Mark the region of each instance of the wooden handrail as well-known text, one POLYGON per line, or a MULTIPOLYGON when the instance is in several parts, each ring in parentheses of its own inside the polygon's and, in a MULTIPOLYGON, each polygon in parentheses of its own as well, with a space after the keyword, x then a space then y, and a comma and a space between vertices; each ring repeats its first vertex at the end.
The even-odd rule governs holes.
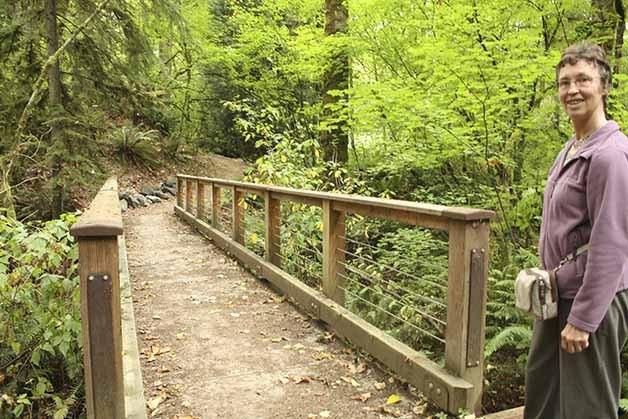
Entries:
POLYGON ((441 407, 455 414, 461 408, 480 413, 482 395, 484 336, 488 266, 489 223, 496 213, 488 210, 438 205, 290 188, 178 174, 178 198, 175 212, 254 270, 268 279, 298 302, 307 310, 332 326, 337 332, 372 354, 416 386, 441 407), (447 301, 447 327, 445 333, 445 368, 440 367, 405 345, 365 322, 344 308, 343 276, 345 219, 347 213, 400 221, 408 224, 447 231, 449 239, 447 301), (287 200, 321 207, 323 227, 323 254, 322 293, 306 286, 280 269, 280 239, 279 234, 281 202, 287 200), (246 193, 256 194, 265 200, 265 258, 261 258, 244 246, 244 209, 241 204, 246 193), (218 230, 221 189, 230 189, 232 198, 232 231, 228 236, 218 230), (211 198, 210 224, 205 221, 205 195, 211 198), (197 194, 195 215, 192 208, 194 190, 197 194), (205 194, 206 186, 211 190, 205 194))
POLYGON ((287 199, 294 200, 301 198, 310 198, 312 203, 321 202, 318 206, 322 206, 323 200, 330 200, 338 203, 353 204, 378 208, 384 208, 457 220, 474 221, 491 220, 495 215, 494 211, 461 207, 450 207, 440 205, 390 199, 384 199, 354 195, 297 189, 277 186, 251 183, 222 179, 192 176, 181 174, 176 174, 179 179, 211 183, 224 188, 236 187, 244 192, 255 193, 273 192, 287 199))
POLYGON ((71 229, 71 233, 78 238, 81 305, 81 318, 83 333, 84 367, 87 413, 88 419, 99 418, 121 419, 125 417, 125 400, 123 374, 119 257, 118 237, 123 232, 116 177, 107 180, 87 210, 71 229))

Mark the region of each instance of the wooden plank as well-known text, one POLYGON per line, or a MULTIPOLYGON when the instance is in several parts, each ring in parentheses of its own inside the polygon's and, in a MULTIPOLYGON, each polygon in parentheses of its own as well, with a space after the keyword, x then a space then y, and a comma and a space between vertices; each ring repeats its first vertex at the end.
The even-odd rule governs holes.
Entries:
POLYGON ((440 216, 421 214, 414 212, 392 208, 370 206, 363 204, 334 201, 333 208, 338 211, 357 214, 368 217, 379 218, 397 221, 412 225, 442 230, 447 230, 449 226, 449 222, 448 218, 440 216))
POLYGON ((279 192, 272 192, 270 196, 274 199, 282 201, 288 201, 300 203, 313 206, 322 207, 322 199, 306 196, 295 194, 279 192))
POLYGON ((472 385, 466 381, 453 375, 424 356, 361 319, 320 292, 313 289, 260 257, 240 244, 234 242, 226 235, 197 219, 180 207, 175 207, 175 213, 213 241, 217 245, 234 256, 253 271, 267 279, 274 285, 296 301, 305 311, 329 324, 332 329, 340 335, 350 340, 374 356, 414 385, 441 408, 457 414, 458 410, 466 407, 465 402, 473 391, 472 385))
POLYGON ((115 177, 110 177, 104 184, 92 202, 89 207, 81 217, 78 222, 73 225, 70 230, 72 235, 76 237, 103 237, 116 236, 122 234, 123 229, 120 206, 119 202, 117 181, 115 177))
POLYGON ((244 244, 244 233, 245 229, 244 222, 244 208, 243 206, 244 202, 245 194, 242 190, 238 190, 236 187, 232 187, 232 236, 233 240, 240 244, 244 244))
POLYGON ((201 179, 208 182, 216 182, 225 187, 233 186, 253 189, 260 192, 267 191, 277 194, 278 199, 290 200, 320 206, 324 199, 340 202, 358 204, 374 207, 392 208, 426 215, 430 215, 463 221, 486 220, 493 218, 495 213, 489 210, 460 207, 448 207, 440 205, 408 201, 376 198, 326 192, 295 189, 271 185, 258 184, 220 179, 188 176, 182 175, 187 178, 194 179, 201 179))
POLYGON ((469 296, 467 354, 467 367, 478 366, 484 349, 481 337, 484 335, 484 317, 482 311, 486 304, 485 289, 487 285, 487 276, 484 270, 485 268, 484 260, 487 255, 487 249, 477 249, 471 249, 470 284, 469 296))
POLYGON ((186 194, 185 198, 186 206, 186 211, 191 211, 192 209, 193 195, 192 191, 192 187, 194 180, 190 179, 186 179, 186 194))
POLYGON ((182 207, 183 205, 183 194, 184 180, 182 176, 181 175, 177 175, 177 192, 176 190, 177 196, 177 205, 182 207))
POLYGON ((219 221, 219 215, 221 207, 221 188, 213 182, 211 185, 211 194, 212 200, 211 198, 212 212, 212 225, 217 228, 219 221))
POLYGON ((124 406, 124 393, 122 351, 118 249, 117 237, 79 237, 79 269, 81 292, 81 308, 84 343, 84 355, 86 387, 86 398, 88 417, 100 419, 121 419, 125 417, 124 406))
POLYGON ((196 199, 197 197, 196 204, 196 217, 202 220, 205 218, 205 184, 203 181, 197 180, 197 184, 196 186, 197 192, 196 199))
MULTIPOLYGON (((488 223, 468 222, 461 222, 456 220, 450 222, 449 233, 449 247, 448 302, 445 359, 445 367, 468 382, 473 384, 474 390, 468 394, 469 399, 464 402, 466 409, 478 413, 481 409, 481 401, 483 382, 483 353, 478 354, 477 365, 467 366, 467 360, 469 321, 470 291, 471 257, 473 249, 484 249, 488 252, 488 236, 489 230, 488 223)), ((473 302, 481 304, 481 308, 477 313, 482 317, 473 323, 479 326, 480 339, 479 346, 484 349, 484 325, 486 292, 484 290, 481 301, 473 302)), ((484 258, 484 282, 488 271, 488 258, 484 258)))
POLYGON ((119 254, 120 287, 121 295, 121 329, 122 341, 123 367, 123 374, 125 401, 125 411, 126 419, 147 419, 146 409, 139 351, 138 346, 136 325, 134 313, 131 281, 128 269, 128 261, 124 236, 120 236, 118 240, 119 254))
POLYGON ((323 293, 341 306, 344 306, 345 298, 344 288, 344 282, 339 274, 344 274, 344 266, 340 263, 344 262, 344 258, 345 242, 344 238, 345 232, 345 213, 332 209, 332 202, 328 200, 323 200, 323 262, 322 285, 323 293))
POLYGON ((481 417, 480 419, 523 419, 524 406, 511 409, 486 415, 481 417))
POLYGON ((272 198, 270 192, 264 192, 265 210, 265 260, 280 268, 281 264, 280 251, 281 239, 280 235, 281 217, 281 201, 272 198))

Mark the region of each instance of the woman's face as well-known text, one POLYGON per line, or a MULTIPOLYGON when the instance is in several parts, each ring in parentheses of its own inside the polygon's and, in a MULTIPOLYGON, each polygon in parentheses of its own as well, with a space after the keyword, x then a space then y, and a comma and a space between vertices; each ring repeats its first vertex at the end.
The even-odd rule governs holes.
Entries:
POLYGON ((596 65, 592 64, 585 60, 579 60, 574 65, 568 64, 559 70, 558 82, 559 98, 565 111, 572 121, 572 123, 585 122, 599 113, 604 116, 603 97, 606 93, 601 80, 599 72, 596 65))

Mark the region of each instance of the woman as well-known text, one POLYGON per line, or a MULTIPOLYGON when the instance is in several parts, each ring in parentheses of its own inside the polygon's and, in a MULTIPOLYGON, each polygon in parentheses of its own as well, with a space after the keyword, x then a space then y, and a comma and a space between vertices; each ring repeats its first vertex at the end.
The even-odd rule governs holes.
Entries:
POLYGON ((556 76, 559 99, 572 124, 575 134, 566 144, 551 169, 544 194, 543 213, 540 241, 540 256, 545 269, 554 269, 568 254, 579 255, 558 270, 559 312, 556 319, 535 322, 526 375, 525 419, 566 419, 617 418, 618 406, 622 381, 620 355, 628 334, 628 140, 614 121, 606 119, 605 106, 611 83, 611 71, 603 50, 596 45, 578 44, 565 50, 556 68, 556 76))

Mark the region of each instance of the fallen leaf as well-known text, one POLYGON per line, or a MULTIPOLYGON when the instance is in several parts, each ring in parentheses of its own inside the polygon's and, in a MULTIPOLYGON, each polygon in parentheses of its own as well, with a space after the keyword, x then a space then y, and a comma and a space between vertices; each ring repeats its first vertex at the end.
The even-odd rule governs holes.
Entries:
POLYGON ((177 333, 176 335, 176 339, 179 340, 183 340, 185 337, 185 333, 180 332, 182 333, 177 333))
POLYGON ((365 393, 364 393, 356 395, 351 398, 354 400, 359 400, 363 402, 365 402, 369 399, 371 398, 372 394, 369 392, 365 393))
POLYGON ((307 376, 295 376, 291 377, 295 384, 306 383, 307 383, 311 382, 311 378, 307 376))
POLYGON ((376 382, 374 385, 374 387, 378 390, 382 390, 386 387, 386 383, 384 382, 376 382))
POLYGON ((388 398, 386 402, 387 405, 390 405, 398 403, 402 400, 399 396, 393 393, 388 398))
POLYGON ((158 340, 159 338, 159 336, 155 336, 149 335, 150 336, 145 336, 143 339, 146 341, 151 341, 158 340))
POLYGON ((230 313, 230 316, 234 318, 239 318, 241 314, 240 313, 232 312, 234 313, 230 313))
POLYGON ((329 418, 331 414, 329 411, 321 411, 320 413, 319 411, 319 416, 322 418, 329 418))
POLYGON ((427 404, 421 404, 414 406, 412 410, 414 414, 420 415, 424 414, 427 408, 427 404))
POLYGON ((391 415, 395 417, 399 417, 401 416, 401 412, 399 410, 395 410, 391 408, 384 406, 381 407, 381 412, 391 415))
POLYGON ((281 296, 277 297, 272 297, 272 301, 277 304, 283 303, 286 299, 286 297, 284 296, 281 296))
POLYGON ((152 319, 156 320, 160 320, 162 318, 158 315, 154 315, 153 314, 152 319))
POLYGON ((161 395, 152 399, 147 402, 147 406, 148 406, 150 410, 154 410, 162 403, 167 399, 163 396, 161 395))
POLYGON ((289 379, 286 377, 282 377, 279 379, 280 383, 285 384, 289 383, 289 379))
POLYGON ((303 345, 299 343, 298 343, 294 345, 293 344, 293 349, 297 350, 304 349, 304 345, 303 345))
POLYGON ((312 357, 316 360, 323 360, 327 359, 329 360, 334 358, 333 355, 327 352, 323 351, 313 354, 312 357))
POLYGON ((189 401, 185 401, 181 403, 182 407, 186 408, 190 408, 191 407, 191 403, 189 401))

